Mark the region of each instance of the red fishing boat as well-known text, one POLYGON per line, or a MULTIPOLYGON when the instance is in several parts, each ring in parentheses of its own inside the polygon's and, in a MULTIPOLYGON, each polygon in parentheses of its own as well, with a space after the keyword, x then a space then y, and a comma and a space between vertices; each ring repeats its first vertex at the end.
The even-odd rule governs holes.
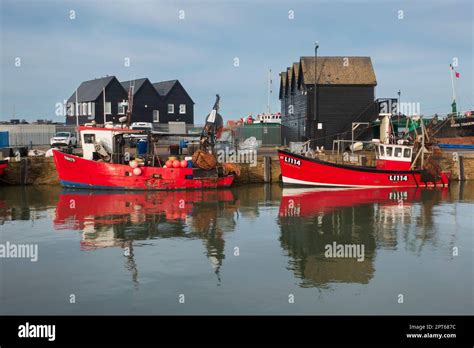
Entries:
MULTIPOLYGON (((225 168, 216 166, 217 162, 208 168, 198 168, 191 166, 188 161, 175 159, 173 164, 163 165, 163 161, 154 153, 154 143, 161 133, 148 131, 128 129, 121 125, 106 124, 102 128, 92 124, 79 127, 83 153, 82 157, 63 152, 56 149, 53 152, 55 162, 61 185, 65 187, 76 188, 119 190, 179 190, 217 188, 230 187, 235 177, 225 168), (146 150, 142 153, 133 153, 126 148, 131 134, 143 133, 147 140, 145 144, 146 150)), ((216 130, 215 128, 219 97, 217 97, 216 103, 206 122, 205 134, 201 135, 201 145, 201 152, 206 156, 212 156, 216 130)), ((130 118, 129 114, 127 124, 130 118)))
POLYGON ((346 187, 422 187, 445 186, 449 184, 450 173, 442 171, 435 172, 427 169, 411 170, 412 164, 413 146, 389 144, 376 144, 376 166, 373 167, 334 163, 293 153, 283 150, 278 150, 283 183, 290 184, 321 186, 346 187))
POLYGON ((415 145, 408 145, 406 141, 402 139, 398 140, 390 137, 390 116, 383 116, 381 126, 388 127, 381 132, 384 136, 381 140, 372 144, 375 148, 375 166, 365 166, 336 163, 322 160, 314 156, 299 154, 284 150, 279 150, 278 155, 280 162, 282 179, 284 184, 289 184, 319 186, 348 187, 426 187, 449 186, 450 172, 442 171, 439 165, 432 160, 424 161, 424 156, 428 151, 424 143, 425 134, 421 134, 422 140, 418 142, 418 149, 416 157, 414 151, 415 145), (419 158, 421 161, 420 168, 416 169, 419 158))
POLYGON ((0 160, 0 177, 2 176, 5 170, 8 166, 8 161, 4 160, 0 160))
MULTIPOLYGON (((230 187, 234 179, 233 175, 220 176, 216 170, 212 171, 204 171, 198 168, 170 168, 162 166, 158 167, 152 166, 139 166, 134 168, 126 164, 113 163, 94 160, 65 153, 55 149, 53 152, 56 166, 61 185, 65 187, 76 188, 101 189, 132 190, 159 190, 192 189, 219 188, 230 187)), ((81 127, 81 132, 88 132, 81 127)))

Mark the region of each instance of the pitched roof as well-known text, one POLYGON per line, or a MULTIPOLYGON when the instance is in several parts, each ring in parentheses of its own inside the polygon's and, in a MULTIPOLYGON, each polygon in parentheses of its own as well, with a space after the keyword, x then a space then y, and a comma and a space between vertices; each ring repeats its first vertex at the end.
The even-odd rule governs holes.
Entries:
POLYGON ((287 66, 286 77, 285 90, 285 94, 288 95, 288 92, 291 85, 292 73, 293 73, 292 68, 288 67, 287 66))
POLYGON ((287 75, 286 70, 285 72, 281 72, 280 75, 280 81, 283 87, 285 86, 286 82, 287 75))
POLYGON ((282 98, 284 92, 286 81, 286 72, 281 72, 280 75, 280 86, 279 95, 279 99, 283 99, 282 98))
POLYGON ((287 68, 287 75, 288 81, 291 81, 291 79, 293 75, 293 71, 292 67, 293 66, 287 68))
POLYGON ((294 75, 296 80, 298 79, 299 71, 299 62, 295 62, 295 64, 294 62, 292 68, 293 72, 293 76, 294 75))
MULTIPOLYGON (((376 78, 370 57, 345 57, 341 56, 335 57, 328 57, 322 56, 317 58, 317 74, 318 84, 325 85, 331 84, 336 85, 367 85, 376 86, 376 78)), ((303 78, 305 84, 314 84, 314 66, 315 61, 314 57, 300 57, 300 71, 304 75, 299 77, 299 84, 303 78)))
POLYGON ((190 101, 194 104, 194 102, 186 90, 179 81, 180 80, 171 80, 167 81, 164 81, 156 83, 153 83, 153 85, 160 96, 163 98, 167 97, 167 96, 173 88, 177 85, 183 90, 184 94, 188 97, 190 101))
POLYGON ((127 94, 132 83, 134 83, 134 93, 135 95, 142 86, 148 79, 146 78, 139 78, 141 79, 137 79, 128 81, 121 82, 122 85, 127 92, 127 94))
MULTIPOLYGON (((83 102, 94 101, 99 97, 103 90, 104 87, 105 89, 114 78, 115 80, 115 76, 108 76, 106 77, 100 78, 82 82, 80 86, 79 86, 77 90, 78 96, 78 102, 83 102)), ((73 94, 68 100, 68 102, 76 102, 76 90, 73 94)))
POLYGON ((168 81, 164 81, 156 83, 153 83, 153 85, 159 94, 160 96, 165 97, 171 90, 178 81, 179 80, 170 80, 168 81))

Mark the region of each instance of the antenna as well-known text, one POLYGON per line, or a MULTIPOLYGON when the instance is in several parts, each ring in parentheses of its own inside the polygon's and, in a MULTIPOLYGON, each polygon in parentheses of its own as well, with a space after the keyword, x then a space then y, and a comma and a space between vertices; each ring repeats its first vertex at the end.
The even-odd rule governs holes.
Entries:
POLYGON ((267 113, 270 114, 271 112, 271 102, 272 86, 272 82, 271 67, 269 70, 268 79, 267 104, 267 113))

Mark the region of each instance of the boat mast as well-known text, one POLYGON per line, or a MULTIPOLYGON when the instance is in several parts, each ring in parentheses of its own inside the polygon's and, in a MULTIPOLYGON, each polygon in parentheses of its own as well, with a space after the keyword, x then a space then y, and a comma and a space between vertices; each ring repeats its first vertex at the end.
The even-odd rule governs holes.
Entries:
POLYGON ((420 115, 421 127, 422 136, 421 149, 421 169, 423 169, 424 163, 424 158, 425 140, 425 132, 424 123, 422 118, 420 115))
POLYGON ((130 85, 128 93, 128 99, 127 118, 127 128, 129 128, 131 124, 131 120, 133 108, 133 104, 134 86, 134 81, 133 79, 130 83, 130 85))

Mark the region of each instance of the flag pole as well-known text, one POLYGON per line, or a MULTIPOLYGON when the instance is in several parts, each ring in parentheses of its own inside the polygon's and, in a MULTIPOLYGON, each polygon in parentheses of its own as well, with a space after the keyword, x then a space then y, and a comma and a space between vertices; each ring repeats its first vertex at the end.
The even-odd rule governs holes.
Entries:
POLYGON ((270 95, 272 92, 272 84, 271 69, 269 69, 268 80, 268 86, 267 103, 267 113, 270 114, 271 112, 271 99, 270 95))
POLYGON ((105 86, 103 89, 103 111, 104 125, 105 127, 106 121, 106 103, 105 90, 105 86))

